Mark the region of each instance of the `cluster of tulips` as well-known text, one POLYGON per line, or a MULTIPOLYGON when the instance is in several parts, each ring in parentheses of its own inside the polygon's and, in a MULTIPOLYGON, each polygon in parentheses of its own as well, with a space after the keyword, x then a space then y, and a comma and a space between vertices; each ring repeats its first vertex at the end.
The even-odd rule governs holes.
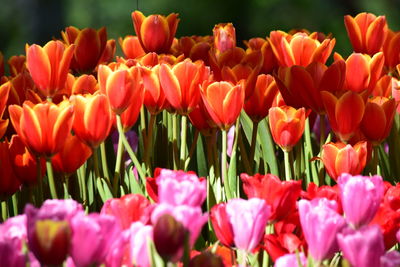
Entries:
POLYGON ((216 24, 212 36, 195 36, 175 37, 179 21, 177 14, 144 16, 140 11, 133 11, 132 20, 136 35, 118 39, 123 56, 116 56, 116 41, 107 39, 106 29, 66 27, 60 40, 54 39, 43 46, 26 44, 26 55, 13 56, 7 60, 9 70, 5 72, 4 59, 0 53, 0 194, 2 223, 0 227, 0 266, 229 266, 315 266, 400 267, 400 184, 396 184, 400 176, 400 32, 391 31, 384 17, 366 13, 345 17, 344 22, 354 52, 346 57, 333 52, 336 40, 330 35, 304 30, 270 32, 266 38, 253 38, 244 42, 244 48, 237 46, 235 28, 231 23, 216 24))

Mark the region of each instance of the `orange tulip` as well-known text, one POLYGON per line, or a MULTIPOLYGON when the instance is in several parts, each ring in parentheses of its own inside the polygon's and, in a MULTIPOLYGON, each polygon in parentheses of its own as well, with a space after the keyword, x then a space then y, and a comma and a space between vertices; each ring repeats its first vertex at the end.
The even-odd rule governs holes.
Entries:
POLYGON ((3 75, 4 77, 5 72, 4 63, 4 57, 2 53, 0 51, 0 79, 3 75))
POLYGON ((356 175, 361 173, 364 168, 366 164, 367 158, 367 142, 361 141, 352 146, 349 144, 345 144, 341 142, 336 143, 330 142, 322 146, 322 150, 321 159, 329 176, 336 181, 339 176, 343 173, 348 173, 352 175, 356 175))
POLYGON ((144 104, 149 112, 154 115, 155 115, 162 111, 167 104, 166 97, 163 89, 161 86, 159 78, 159 64, 151 68, 142 67, 141 71, 143 82, 145 92, 144 93, 144 104))
MULTIPOLYGON (((16 135, 13 135, 9 146, 9 152, 11 157, 11 161, 15 174, 17 178, 22 184, 31 186, 37 184, 37 169, 38 167, 36 158, 29 150, 24 144, 20 136, 16 135)), ((41 159, 40 162, 40 166, 42 173, 46 170, 45 160, 41 159)))
POLYGON ((235 29, 232 23, 222 23, 215 25, 213 31, 214 43, 214 47, 216 50, 217 55, 235 47, 236 47, 236 36, 235 29))
POLYGON ((82 94, 94 94, 98 89, 98 84, 96 79, 93 75, 89 75, 85 74, 78 77, 72 76, 74 75, 69 75, 67 81, 65 90, 66 94, 68 97, 72 95, 82 94))
POLYGON ((145 52, 168 53, 172 45, 177 28, 179 19, 177 18, 178 14, 172 13, 166 17, 159 15, 151 15, 146 17, 139 11, 135 11, 131 14, 136 34, 138 36, 140 43, 142 47, 145 52))
POLYGON ((43 48, 35 44, 26 48, 27 62, 27 67, 36 85, 42 94, 46 97, 52 97, 60 90, 64 88, 70 64, 74 51, 74 44, 67 47, 60 41, 49 41, 43 48))
POLYGON ((278 92, 278 88, 275 82, 273 77, 270 75, 260 74, 262 75, 258 75, 256 83, 254 90, 252 94, 244 104, 244 109, 248 116, 255 122, 259 122, 268 115, 268 112, 271 107, 274 100, 278 92))
POLYGON ((20 185, 19 181, 16 177, 12 168, 11 159, 9 151, 9 145, 7 141, 2 141, 4 142, 0 142, 0 167, 1 171, 0 182, 0 200, 2 201, 6 200, 13 194, 17 191, 20 185))
POLYGON ((323 103, 332 129, 337 136, 344 142, 349 140, 355 133, 358 129, 364 115, 365 105, 365 101, 361 95, 351 91, 347 91, 342 95, 338 97, 331 93, 326 91, 322 91, 321 94, 323 103))
POLYGON ((390 71, 394 71, 396 67, 400 62, 400 31, 396 32, 389 30, 388 29, 388 33, 383 46, 383 51, 385 58, 385 66, 387 66, 388 67, 390 71))
POLYGON ((58 105, 48 102, 40 103, 35 105, 29 101, 25 101, 22 107, 15 105, 9 106, 9 112, 12 124, 17 133, 22 139, 25 145, 36 155, 50 157, 61 150, 69 133, 70 133, 74 116, 73 107, 68 101, 64 101, 58 105))
POLYGON ((338 91, 343 89, 345 74, 345 63, 342 61, 338 61, 328 67, 320 62, 313 62, 306 67, 293 65, 292 67, 280 68, 276 80, 277 84, 286 104, 298 108, 302 107, 309 108, 320 114, 324 114, 325 112, 320 92, 323 90, 333 92, 338 91))
POLYGON ((126 59, 133 59, 144 56, 145 54, 144 50, 143 50, 139 40, 137 36, 136 36, 129 35, 124 38, 125 39, 119 38, 119 43, 122 49, 124 55, 126 59))
POLYGON ((201 61, 193 62, 189 59, 187 59, 171 67, 166 64, 161 64, 159 72, 159 79, 167 100, 175 110, 176 109, 179 114, 184 115, 188 114, 198 105, 200 98, 200 85, 210 76, 210 70, 201 61))
POLYGON ((306 112, 304 108, 296 109, 290 106, 282 106, 280 107, 273 107, 269 109, 269 124, 274 141, 285 151, 290 151, 296 144, 300 139, 304 131, 305 126, 306 112))
MULTIPOLYGON (((71 69, 78 73, 82 73, 93 72, 93 71, 99 63, 105 63, 103 62, 99 62, 103 54, 106 50, 107 42, 107 34, 106 29, 107 28, 103 27, 97 30, 90 28, 85 28, 81 30, 75 27, 71 26, 65 29, 65 32, 61 32, 64 41, 67 45, 71 44, 75 45, 74 55, 71 62, 71 69)), ((108 62, 114 55, 108 55, 108 62)))
POLYGON ((8 63, 10 71, 11 76, 15 77, 16 76, 26 70, 26 58, 24 55, 20 55, 18 56, 12 56, 8 61, 8 63))
POLYGON ((383 75, 377 82, 375 86, 372 90, 372 93, 371 91, 372 96, 377 96, 390 97, 392 93, 393 80, 395 80, 395 78, 389 75, 383 75))
POLYGON ((354 18, 349 15, 344 16, 344 21, 349 38, 355 52, 368 54, 372 56, 373 55, 381 50, 387 34, 387 25, 385 16, 380 16, 376 17, 374 14, 363 12, 354 17, 354 18))
POLYGON ((236 85, 230 84, 232 83, 221 81, 223 82, 211 82, 213 83, 206 82, 203 84, 201 93, 206 108, 209 114, 216 125, 222 130, 227 131, 236 120, 239 116, 243 106, 244 102, 244 89, 242 83, 236 85))
POLYGON ((105 65, 100 65, 98 71, 98 79, 100 91, 108 97, 112 110, 117 114, 121 114, 129 105, 133 101, 132 97, 136 94, 138 90, 142 90, 140 69, 137 67, 132 67, 128 69, 125 65, 119 65, 119 69, 113 71, 111 68, 105 65))
POLYGON ((365 137, 374 144, 378 144, 382 142, 389 134, 392 126, 397 104, 394 98, 389 99, 385 97, 378 96, 368 99, 366 104, 363 119, 361 123, 361 130, 365 137))
POLYGON ((92 148, 96 148, 108 137, 112 124, 112 114, 109 102, 106 96, 102 94, 96 94, 94 95, 73 95, 70 99, 74 106, 75 112, 75 117, 73 123, 73 131, 80 139, 92 148))
POLYGON ((0 86, 0 139, 1 139, 7 130, 8 124, 9 124, 9 120, 8 119, 4 120, 2 118, 4 112, 7 104, 10 92, 11 84, 12 83, 8 82, 3 84, 0 86))
MULTIPOLYGON (((396 103, 399 103, 400 101, 400 81, 394 78, 392 80, 391 94, 392 96, 396 101, 396 103)), ((400 113, 400 105, 397 105, 397 113, 400 113)))
POLYGON ((211 136, 214 132, 214 130, 216 127, 204 104, 203 99, 200 99, 199 103, 194 109, 188 116, 193 126, 198 130, 205 136, 211 136))
POLYGON ((92 155, 92 151, 90 147, 85 144, 75 135, 70 134, 67 138, 65 144, 61 150, 61 151, 56 154, 52 159, 52 164, 55 171, 68 174, 75 172, 78 168, 84 164, 88 158, 92 155))
POLYGON ((256 50, 260 50, 262 54, 263 61, 262 65, 261 70, 260 72, 266 74, 272 74, 273 70, 277 68, 278 66, 277 60, 275 56, 271 46, 270 41, 262 38, 253 38, 248 41, 248 50, 254 51, 256 50))
POLYGON ((309 35, 303 32, 298 32, 293 35, 280 31, 272 31, 270 34, 269 40, 271 47, 280 66, 285 67, 289 67, 295 65, 306 66, 313 62, 320 62, 324 65, 330 55, 335 44, 335 39, 326 39, 321 42, 318 39, 318 33, 313 33, 309 35))

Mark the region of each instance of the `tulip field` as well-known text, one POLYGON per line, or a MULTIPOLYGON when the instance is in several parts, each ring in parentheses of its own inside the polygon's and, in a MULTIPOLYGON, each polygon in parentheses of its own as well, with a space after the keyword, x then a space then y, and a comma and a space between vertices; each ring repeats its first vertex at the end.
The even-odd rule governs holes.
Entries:
POLYGON ((298 29, 287 32, 277 30, 238 43, 234 25, 230 23, 217 23, 207 36, 175 36, 181 22, 178 14, 147 15, 135 10, 132 14, 132 35, 108 40, 106 29, 67 27, 45 44, 26 44, 24 54, 5 58, 0 52, 0 267, 45 266, 92 267, 241 266, 274 267, 400 267, 400 72, 400 32, 392 31, 385 17, 367 13, 344 16, 344 25, 354 52, 345 55, 335 52, 336 38, 331 34, 298 29))

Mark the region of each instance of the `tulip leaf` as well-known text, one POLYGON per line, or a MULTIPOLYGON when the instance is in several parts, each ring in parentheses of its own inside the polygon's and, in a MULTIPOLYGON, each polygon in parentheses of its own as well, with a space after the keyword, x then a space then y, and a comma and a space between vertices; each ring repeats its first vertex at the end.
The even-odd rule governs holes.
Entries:
MULTIPOLYGON (((259 123, 258 130, 258 134, 260 138, 261 149, 262 153, 262 157, 263 157, 265 162, 268 164, 269 172, 275 175, 279 176, 279 170, 276 158, 275 151, 275 146, 270 132, 268 123, 268 119, 267 118, 265 119, 259 123)), ((267 168, 264 169, 267 170, 267 168)))

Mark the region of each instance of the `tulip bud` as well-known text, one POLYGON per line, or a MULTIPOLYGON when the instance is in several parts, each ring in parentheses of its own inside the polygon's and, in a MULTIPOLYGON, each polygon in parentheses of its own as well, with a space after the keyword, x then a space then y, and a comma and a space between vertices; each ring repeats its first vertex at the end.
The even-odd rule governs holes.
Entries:
POLYGON ((204 266, 213 267, 223 267, 224 265, 222 259, 218 256, 209 252, 204 252, 192 258, 189 263, 189 267, 200 267, 204 266))

